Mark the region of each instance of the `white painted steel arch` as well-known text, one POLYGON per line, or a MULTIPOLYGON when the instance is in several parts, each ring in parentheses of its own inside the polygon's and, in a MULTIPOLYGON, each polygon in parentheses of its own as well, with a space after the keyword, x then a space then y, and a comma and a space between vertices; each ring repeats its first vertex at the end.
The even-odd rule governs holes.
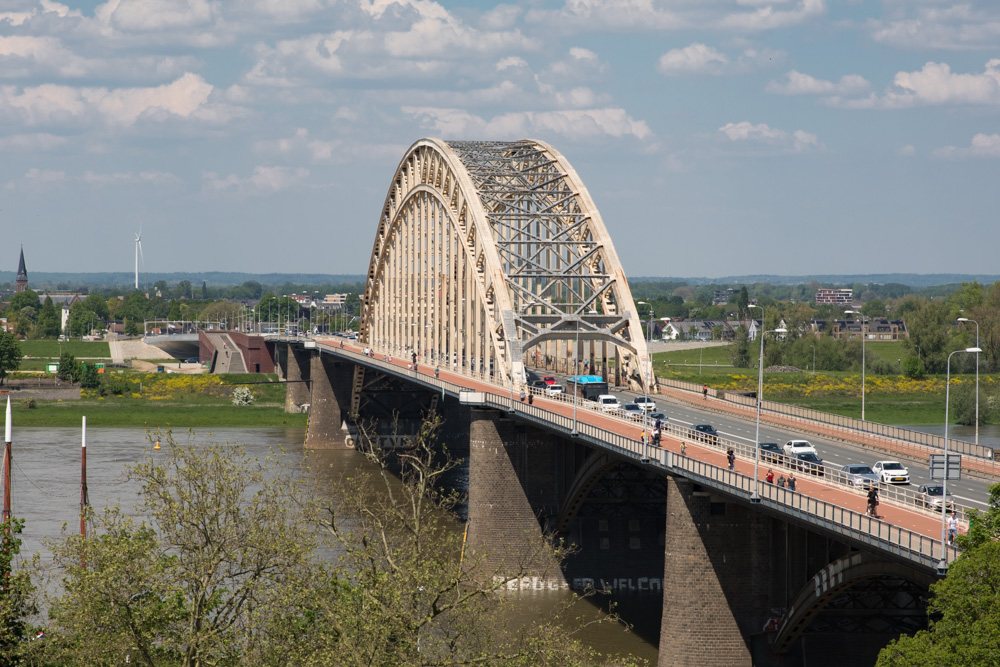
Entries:
POLYGON ((532 349, 550 358, 584 361, 607 360, 610 351, 623 380, 640 387, 647 353, 642 326, 615 249, 589 193, 564 157, 545 143, 529 140, 506 142, 451 142, 424 138, 412 145, 399 164, 384 204, 370 260, 360 328, 362 341, 379 352, 408 356, 417 353, 418 362, 478 374, 492 372, 519 385, 524 379, 525 351, 532 349))

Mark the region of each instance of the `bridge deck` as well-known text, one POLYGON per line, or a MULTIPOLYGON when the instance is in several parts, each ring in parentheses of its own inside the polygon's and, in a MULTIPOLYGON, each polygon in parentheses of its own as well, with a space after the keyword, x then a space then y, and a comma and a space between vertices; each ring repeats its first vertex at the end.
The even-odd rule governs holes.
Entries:
MULTIPOLYGON (((940 559, 940 517, 913 508, 884 502, 879 506, 880 519, 865 517, 866 499, 862 491, 836 485, 803 473, 794 492, 766 483, 764 476, 768 466, 760 464, 757 485, 753 481, 754 461, 738 457, 734 472, 728 471, 725 451, 726 441, 721 438, 715 446, 684 438, 688 431, 667 423, 659 448, 641 444, 642 426, 609 415, 578 406, 576 420, 579 434, 594 443, 627 457, 661 466, 693 479, 733 498, 747 502, 756 485, 762 497, 761 508, 858 541, 885 553, 929 569, 934 569, 940 559), (680 456, 681 442, 686 442, 686 456, 680 456)), ((568 430, 573 421, 574 408, 570 402, 536 396, 531 407, 510 394, 509 387, 500 387, 482 379, 442 369, 437 380, 434 376, 434 366, 421 364, 416 372, 407 368, 409 360, 395 358, 390 362, 381 353, 366 361, 374 365, 395 370, 425 384, 437 385, 454 395, 460 388, 482 393, 487 406, 517 411, 525 418, 550 427, 568 430)), ((363 346, 335 338, 315 341, 326 351, 355 357, 364 364, 363 346)), ((948 561, 955 560, 957 549, 948 547, 948 561)))

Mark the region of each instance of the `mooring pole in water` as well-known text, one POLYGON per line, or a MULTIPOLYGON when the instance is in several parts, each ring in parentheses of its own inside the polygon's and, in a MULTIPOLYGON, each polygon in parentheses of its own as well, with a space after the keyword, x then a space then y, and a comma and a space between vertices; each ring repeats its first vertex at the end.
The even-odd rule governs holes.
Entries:
POLYGON ((12 416, 9 395, 7 399, 5 429, 5 445, 3 461, 3 508, 2 521, 5 523, 10 521, 12 509, 11 504, 11 478, 12 456, 12 416))
POLYGON ((86 416, 82 416, 82 442, 81 465, 81 489, 80 512, 80 533, 82 537, 86 537, 86 510, 89 503, 86 469, 86 416))

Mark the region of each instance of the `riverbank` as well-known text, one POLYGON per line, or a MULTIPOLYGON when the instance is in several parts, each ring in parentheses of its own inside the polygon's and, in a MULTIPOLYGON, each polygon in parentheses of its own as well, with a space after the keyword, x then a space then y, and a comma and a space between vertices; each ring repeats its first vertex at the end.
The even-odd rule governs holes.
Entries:
POLYGON ((105 379, 98 389, 69 390, 64 386, 50 390, 14 391, 9 394, 16 425, 46 427, 79 426, 82 416, 88 416, 88 423, 96 427, 169 428, 175 429, 228 427, 241 428, 306 428, 307 414, 285 414, 284 407, 286 385, 271 375, 207 375, 189 376, 177 374, 152 373, 115 375, 105 379), (235 406, 232 401, 233 390, 240 386, 248 387, 253 395, 253 405, 235 406), (76 394, 78 398, 67 398, 67 392, 76 394))

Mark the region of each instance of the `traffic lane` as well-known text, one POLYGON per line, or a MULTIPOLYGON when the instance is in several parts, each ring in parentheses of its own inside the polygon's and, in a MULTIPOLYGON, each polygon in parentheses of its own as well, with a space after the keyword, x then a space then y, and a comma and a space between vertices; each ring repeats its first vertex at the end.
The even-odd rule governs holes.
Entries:
MULTIPOLYGON (((861 513, 866 511, 866 497, 860 490, 826 484, 803 473, 797 480, 797 492, 861 513)), ((935 535, 939 524, 932 515, 902 506, 883 504, 880 509, 882 521, 931 537, 935 535)), ((666 433, 661 442, 661 447, 680 454, 682 441, 686 444, 685 455, 721 467, 727 465, 726 454, 721 448, 709 446, 693 440, 681 439, 666 433)), ((639 440, 643 429, 642 425, 624 421, 606 413, 585 409, 577 411, 580 421, 590 424, 639 440)), ((501 387, 444 369, 439 374, 444 379, 500 396, 504 394, 501 387)), ((539 396, 533 399, 539 406, 567 417, 573 415, 573 403, 539 396)), ((753 477, 754 461, 737 458, 736 465, 737 472, 753 477)), ((766 484, 766 467, 758 466, 758 479, 761 484, 766 484)), ((421 364, 419 374, 429 375, 433 373, 433 366, 421 364)), ((402 367, 408 366, 407 360, 393 359, 392 364, 402 367)), ((361 346, 345 345, 360 353, 361 346)))
MULTIPOLYGON (((894 460, 891 455, 881 452, 874 452, 860 446, 811 434, 804 434, 775 427, 762 422, 760 442, 772 441, 781 444, 792 439, 806 439, 816 446, 820 457, 828 467, 837 469, 846 464, 862 463, 870 466, 879 460, 894 460)), ((675 403, 669 400, 658 400, 656 408, 677 422, 689 424, 698 423, 711 423, 723 436, 753 444, 756 426, 754 421, 743 419, 737 416, 715 412, 706 413, 698 411, 685 403, 675 403)), ((979 507, 988 507, 989 488, 992 484, 973 477, 965 477, 960 480, 948 482, 949 490, 959 502, 979 507)), ((911 487, 914 491, 922 484, 934 482, 930 478, 927 466, 911 460, 898 458, 910 471, 911 487)), ((627 398, 632 394, 621 393, 627 398)), ((655 399, 664 399, 661 395, 655 399)))

